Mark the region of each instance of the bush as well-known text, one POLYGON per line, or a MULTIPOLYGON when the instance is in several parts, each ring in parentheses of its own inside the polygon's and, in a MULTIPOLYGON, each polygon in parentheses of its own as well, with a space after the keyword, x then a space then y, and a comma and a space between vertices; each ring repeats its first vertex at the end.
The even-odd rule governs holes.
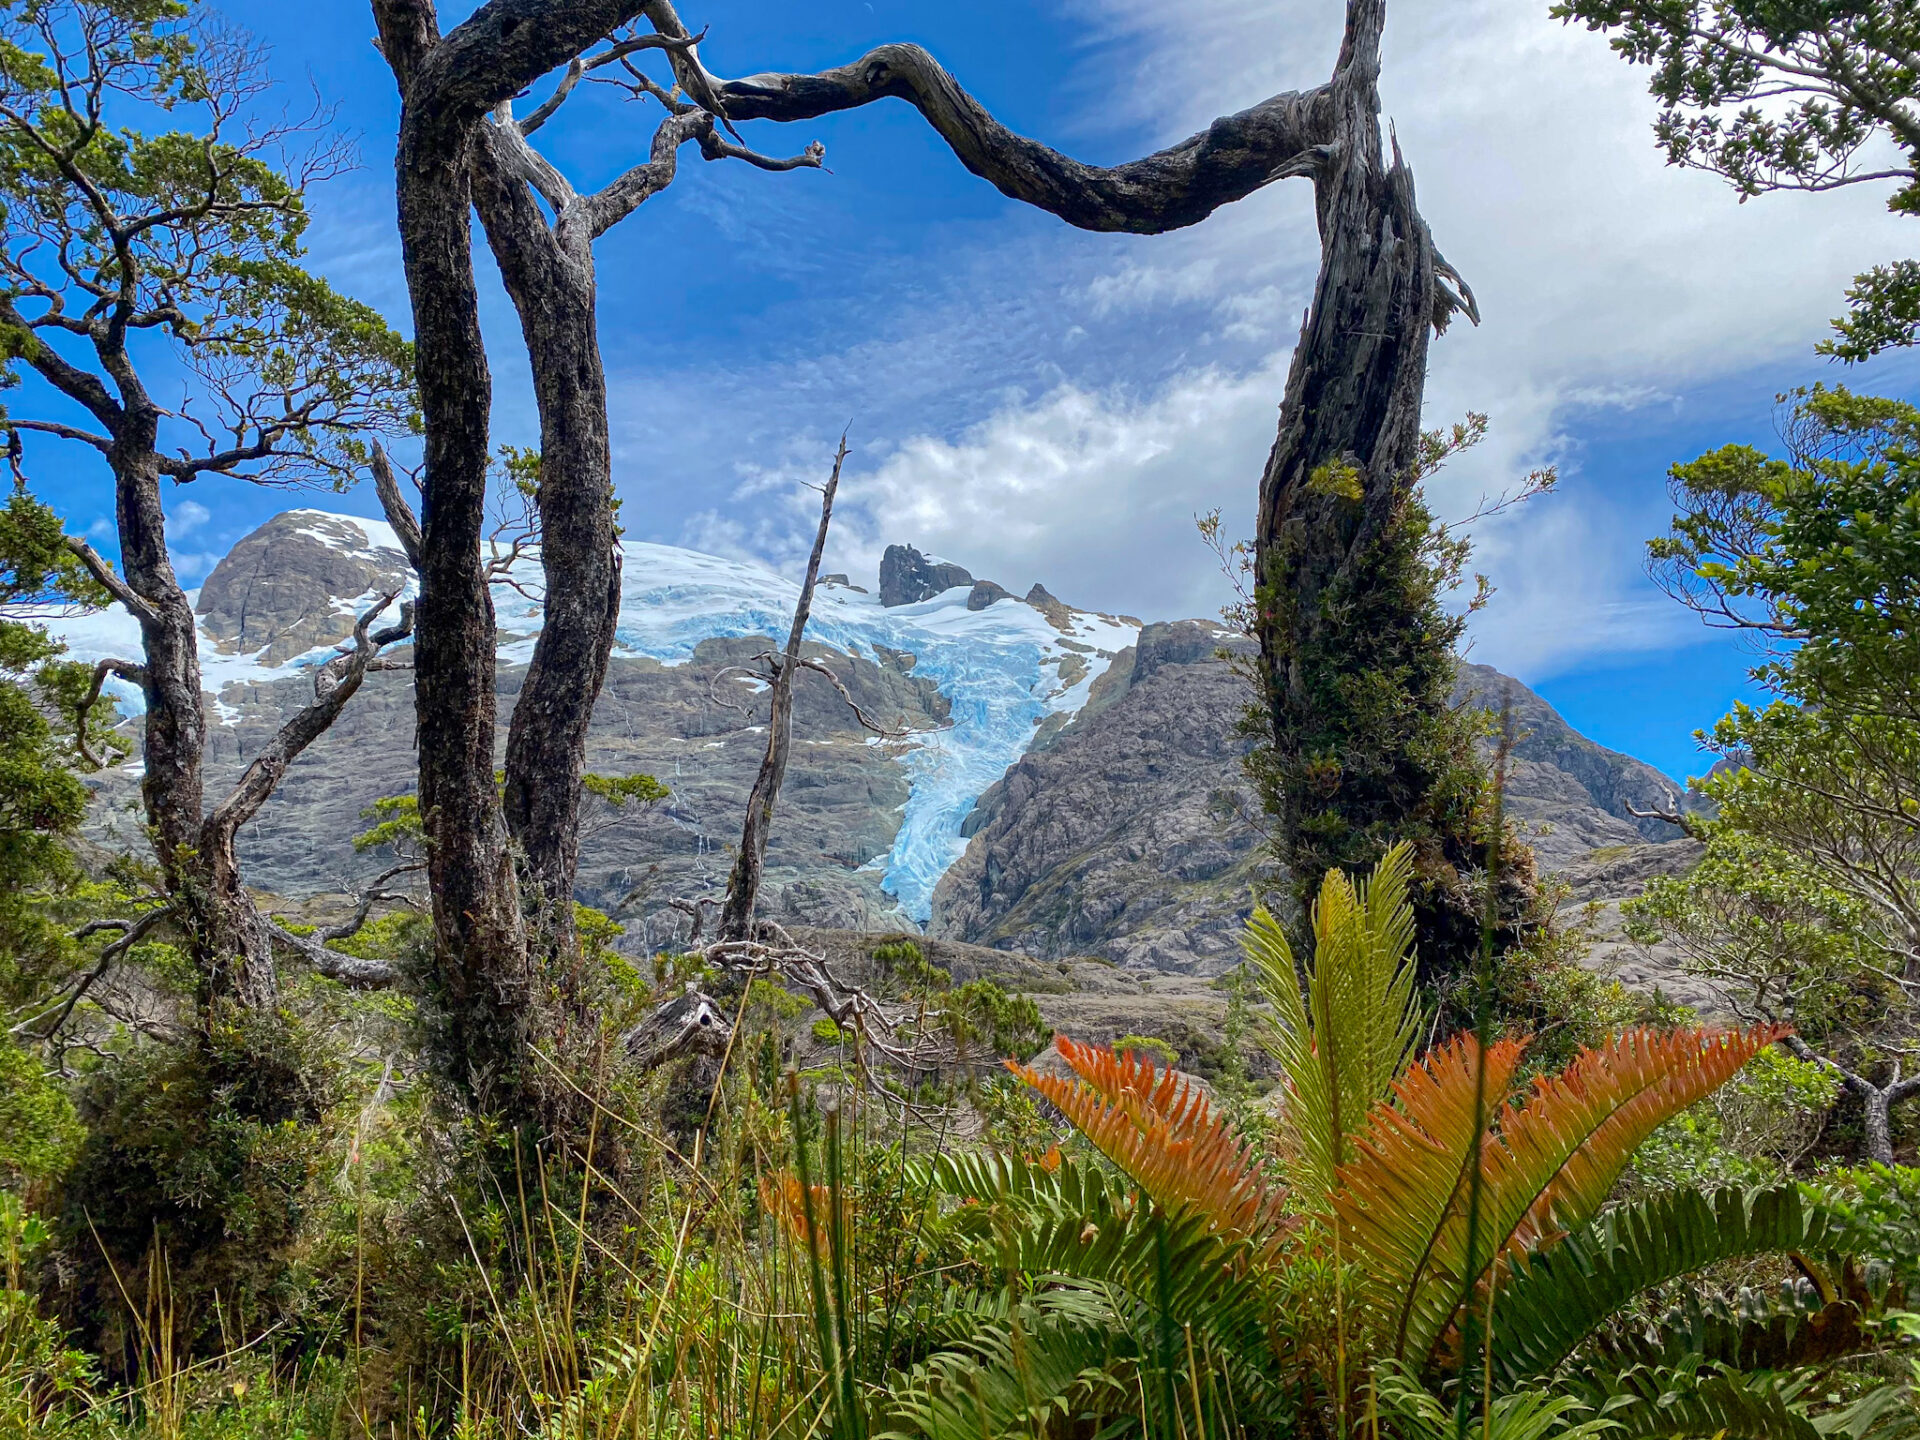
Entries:
POLYGON ((1114 1041, 1111 1047, 1116 1054, 1150 1057, 1160 1068, 1171 1069, 1178 1067, 1180 1056, 1165 1040, 1137 1034, 1128 1034, 1114 1041))
POLYGON ((311 1206, 310 1188, 329 1140, 327 1121, 338 1092, 340 1059, 314 1032, 286 1014, 260 1014, 232 1008, 212 1014, 206 1033, 180 1045, 141 1040, 103 1063, 79 1087, 79 1111, 87 1132, 61 1190, 56 1228, 70 1278, 60 1299, 67 1321, 94 1337, 110 1363, 129 1356, 128 1313, 161 1298, 196 1331, 179 1339, 189 1349, 213 1326, 215 1297, 230 1320, 243 1315, 251 1325, 291 1313, 295 1301, 287 1263, 311 1206), (149 1296, 146 1279, 156 1256, 168 1278, 169 1296, 149 1296))

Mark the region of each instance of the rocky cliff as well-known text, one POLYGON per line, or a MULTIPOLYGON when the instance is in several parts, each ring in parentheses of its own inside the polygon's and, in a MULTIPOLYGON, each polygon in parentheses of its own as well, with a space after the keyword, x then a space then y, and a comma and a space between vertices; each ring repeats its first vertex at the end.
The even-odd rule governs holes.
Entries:
POLYGON ((1146 625, 1134 650, 1111 665, 1078 717, 1017 762, 1006 777, 987 790, 967 823, 968 848, 936 889, 931 929, 938 934, 1051 958, 1093 952, 1127 965, 1162 971, 1217 973, 1238 961, 1237 929, 1248 908, 1249 885, 1263 863, 1238 762, 1245 746, 1236 729, 1248 696, 1245 682, 1215 654, 1235 637, 1202 621, 1146 625))
MULTIPOLYGON (((986 792, 967 824, 970 845, 936 890, 931 929, 955 939, 1051 956, 1090 952, 1156 970, 1212 975, 1238 962, 1237 931, 1249 908, 1250 886, 1264 877, 1255 806, 1238 770, 1245 745, 1236 728, 1251 696, 1249 684, 1221 654, 1246 651, 1250 643, 1203 621, 1145 626, 1134 654, 1114 663, 1078 716, 986 792)), ((1517 738, 1508 789, 1508 810, 1526 827, 1545 869, 1557 872, 1585 864, 1595 849, 1621 851, 1677 838, 1672 827, 1628 813, 1674 792, 1673 783, 1651 767, 1582 737, 1537 694, 1487 666, 1465 665, 1455 699, 1497 713, 1509 703, 1517 738)), ((1586 887, 1600 900, 1611 872, 1603 868, 1586 887)), ((1620 950, 1615 903, 1607 955, 1620 950)))
MULTIPOLYGON (((901 546, 876 596, 833 576, 817 596, 810 648, 898 738, 867 734, 823 678, 803 671, 796 689, 795 751, 769 851, 767 904, 784 920, 859 931, 923 922, 931 934, 1055 961, 1092 954, 1131 971, 1209 977, 1231 966, 1252 889, 1271 883, 1239 763, 1247 683, 1220 655, 1245 644, 1210 622, 1139 623, 1075 610, 1036 584, 1023 600, 901 546)), ((669 898, 717 893, 766 741, 764 692, 749 666, 785 630, 794 584, 751 566, 663 546, 629 544, 618 646, 592 728, 589 763, 602 773, 653 773, 672 796, 646 815, 590 814, 583 842, 582 899, 624 913, 642 941, 657 938, 649 912, 669 898)), ((309 689, 308 671, 348 634, 357 613, 409 581, 397 541, 377 522, 296 510, 236 544, 198 593, 205 669, 221 722, 210 736, 215 785, 235 775, 309 689)), ((1671 863, 1668 828, 1627 813, 1672 792, 1665 776, 1581 737, 1536 694, 1484 667, 1463 668, 1461 701, 1497 710, 1509 694, 1520 735, 1508 804, 1532 829, 1547 867, 1577 873, 1601 902, 1671 863)), ((240 844, 252 883, 287 897, 348 889, 380 863, 349 845, 371 801, 413 787, 413 699, 404 673, 374 675, 331 732, 305 754, 240 844)), ((536 561, 495 595, 502 631, 502 730, 541 616, 523 591, 539 579, 536 561)), ((137 844, 137 765, 101 779, 100 839, 137 844)), ((138 640, 113 611, 68 634, 78 656, 124 652, 138 640)))

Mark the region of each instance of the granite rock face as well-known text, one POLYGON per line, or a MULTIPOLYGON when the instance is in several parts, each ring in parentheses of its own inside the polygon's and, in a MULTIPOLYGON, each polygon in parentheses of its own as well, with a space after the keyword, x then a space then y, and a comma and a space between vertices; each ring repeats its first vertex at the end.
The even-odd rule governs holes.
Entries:
POLYGON ((967 599, 967 608, 972 611, 984 610, 998 601, 1012 598, 1011 593, 995 582, 988 580, 974 582, 967 599))
MULTIPOLYGON (((946 874, 934 897, 933 934, 1049 957, 1092 953, 1133 968, 1215 975, 1238 962, 1238 932, 1249 907, 1250 886, 1275 882, 1249 817, 1259 813, 1238 764, 1248 742, 1237 731, 1253 690, 1222 654, 1250 654, 1251 642, 1204 621, 1145 626, 1129 665, 1118 660, 1096 685, 1076 720, 1034 748, 985 794, 967 823, 968 851, 946 874)), ((1644 806, 1676 789, 1659 771, 1582 737, 1534 692, 1487 667, 1466 665, 1456 699, 1497 712, 1509 696, 1518 733, 1507 804, 1529 830, 1545 871, 1581 870, 1592 899, 1618 892, 1595 964, 1626 963, 1630 948, 1619 930, 1618 902, 1644 881, 1593 860, 1632 850, 1642 867, 1691 866, 1691 848, 1657 843, 1678 838, 1672 826, 1631 817, 1627 804, 1644 806)), ((1700 1001, 1671 964, 1635 957, 1633 962, 1676 998, 1700 1001)))
POLYGON ((1687 1005, 1707 1020, 1725 1023, 1738 1018, 1724 994, 1711 981, 1687 973, 1679 950, 1664 942, 1646 947, 1626 937, 1622 904, 1642 894, 1651 879, 1683 876, 1699 862, 1705 847, 1689 838, 1657 844, 1648 843, 1601 848, 1565 867, 1560 876, 1570 887, 1561 915, 1569 924, 1584 926, 1590 943, 1584 961, 1589 968, 1613 975, 1631 991, 1687 1005))
POLYGON ((879 594, 882 605, 889 607, 918 603, 956 587, 973 585, 974 577, 963 567, 956 564, 934 561, 908 544, 891 544, 883 552, 879 581, 879 594))
POLYGON ((320 646, 338 643, 350 637, 359 611, 374 596, 403 588, 412 575, 403 551, 365 540, 362 532, 337 517, 314 511, 289 511, 276 516, 233 546, 201 586, 197 607, 204 627, 228 653, 261 653, 262 664, 275 665, 320 646))
POLYGON ((1145 626, 1133 656, 1121 656, 1097 682, 1079 718, 1023 758, 983 796, 968 823, 969 846, 936 890, 931 931, 942 936, 1051 958, 1090 953, 1136 968, 1211 976, 1239 960, 1238 931, 1249 907, 1249 883, 1265 864, 1254 828, 1241 819, 1251 803, 1238 763, 1246 745, 1236 727, 1249 695, 1244 680, 1214 656, 1224 644, 1247 645, 1203 621, 1145 626))

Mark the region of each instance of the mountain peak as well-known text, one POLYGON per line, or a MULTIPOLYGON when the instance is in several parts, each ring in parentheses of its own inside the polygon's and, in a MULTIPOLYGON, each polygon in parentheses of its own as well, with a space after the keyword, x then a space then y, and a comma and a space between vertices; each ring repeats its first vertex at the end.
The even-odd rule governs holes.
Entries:
POLYGON ((293 510, 275 516, 235 544, 201 585, 197 607, 202 629, 224 654, 254 654, 263 665, 278 665, 320 647, 348 640, 360 611, 380 595, 409 587, 413 574, 397 537, 385 523, 314 510, 293 510))
POLYGON ((974 585, 974 577, 964 567, 927 556, 911 545, 890 543, 883 554, 879 580, 881 605, 888 607, 907 605, 935 597, 948 589, 974 585))

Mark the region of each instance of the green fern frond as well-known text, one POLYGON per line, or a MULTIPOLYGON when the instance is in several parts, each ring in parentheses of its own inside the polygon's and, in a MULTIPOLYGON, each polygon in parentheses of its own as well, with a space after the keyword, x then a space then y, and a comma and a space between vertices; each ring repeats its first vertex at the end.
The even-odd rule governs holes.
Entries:
POLYGON ((1683 1189, 1618 1206, 1552 1247, 1518 1257, 1499 1288, 1492 1360, 1496 1387, 1506 1390, 1552 1373, 1591 1335, 1638 1294, 1725 1260, 1770 1254, 1823 1253, 1836 1233, 1830 1217, 1807 1199, 1799 1185, 1785 1185, 1758 1191, 1729 1189, 1710 1195, 1683 1189))
POLYGON ((1280 1066, 1287 1099, 1279 1130, 1290 1179, 1304 1201, 1318 1209, 1333 1189, 1339 1167, 1352 1159, 1352 1139, 1365 1129, 1371 1106, 1387 1097, 1411 1059, 1423 1022, 1415 990, 1414 917, 1408 894, 1413 862, 1413 848, 1401 843, 1387 852, 1367 879, 1355 883, 1338 870, 1328 872, 1312 912, 1315 951, 1307 964, 1304 989, 1284 929, 1265 907, 1256 908, 1242 941, 1248 960, 1273 1012, 1261 1038, 1280 1066))
MULTIPOLYGON (((1576 1398, 1534 1390, 1494 1398, 1489 1413, 1470 1420, 1467 1433, 1482 1440, 1596 1440, 1617 1430, 1613 1421, 1588 1413, 1588 1407, 1576 1398)), ((1454 1409, 1388 1361, 1375 1372, 1376 1391, 1382 1415, 1397 1422, 1397 1433, 1409 1440, 1457 1440, 1459 1433, 1454 1409)))
POLYGON ((1897 1419, 1895 1392, 1879 1391, 1852 1406, 1815 1416, 1817 1372, 1786 1374, 1770 1372, 1746 1373, 1696 1361, 1680 1367, 1636 1367, 1613 1373, 1594 1372, 1588 1378, 1586 1399, 1616 1425, 1620 1440, 1696 1440, 1823 1440, 1844 1436, 1851 1440, 1895 1440, 1897 1419))

